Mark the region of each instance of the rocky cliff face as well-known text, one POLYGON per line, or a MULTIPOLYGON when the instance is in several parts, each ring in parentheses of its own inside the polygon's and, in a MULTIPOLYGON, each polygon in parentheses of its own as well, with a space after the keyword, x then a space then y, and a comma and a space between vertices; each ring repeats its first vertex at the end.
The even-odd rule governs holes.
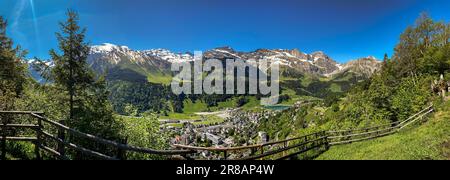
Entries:
POLYGON ((370 77, 375 73, 380 70, 382 65, 381 61, 377 60, 375 57, 369 56, 369 57, 357 59, 357 60, 350 61, 342 66, 340 70, 338 71, 333 72, 332 74, 336 74, 346 72, 352 72, 361 75, 365 77, 370 77))

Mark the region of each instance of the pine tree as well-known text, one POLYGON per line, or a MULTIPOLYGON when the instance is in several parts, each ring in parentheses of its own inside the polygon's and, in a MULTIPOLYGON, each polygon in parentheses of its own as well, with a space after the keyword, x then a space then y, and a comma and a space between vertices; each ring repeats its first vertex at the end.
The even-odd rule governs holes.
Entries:
POLYGON ((386 69, 388 65, 390 60, 388 54, 386 53, 385 52, 382 65, 382 69, 386 69))
POLYGON ((383 60, 386 64, 389 60, 389 57, 387 53, 385 53, 384 56, 383 60))
POLYGON ((12 110, 14 107, 15 98, 20 97, 23 92, 24 86, 26 79, 26 73, 24 64, 21 61, 25 55, 24 51, 20 50, 20 47, 13 48, 13 43, 11 39, 7 37, 6 32, 7 22, 0 15, 0 102, 2 102, 0 105, 0 110, 12 110))
MULTIPOLYGON (((122 124, 117 121, 113 115, 113 110, 108 98, 109 93, 106 89, 106 82, 104 77, 96 77, 86 61, 90 51, 89 43, 85 43, 85 37, 86 29, 79 28, 79 18, 76 12, 69 10, 67 13, 68 18, 66 22, 60 23, 62 32, 56 34, 59 42, 59 48, 62 54, 58 54, 55 50, 51 50, 50 53, 55 65, 52 70, 50 78, 53 80, 55 87, 63 91, 67 94, 68 98, 64 99, 66 108, 60 108, 64 111, 67 107, 68 101, 69 117, 67 124, 70 127, 86 133, 92 134, 106 139, 115 140, 120 140, 120 132, 123 128, 122 124)), ((113 153, 111 148, 105 147, 86 140, 73 137, 70 141, 87 148, 108 154, 113 153)), ((78 159, 85 159, 79 151, 75 157, 78 159)))
POLYGON ((81 29, 78 24, 79 18, 77 13, 71 10, 70 9, 67 13, 68 18, 66 22, 61 22, 60 24, 62 31, 61 33, 56 33, 59 44, 59 48, 62 53, 60 56, 55 50, 49 51, 55 65, 52 71, 52 79, 56 84, 61 86, 68 92, 69 98, 69 113, 70 111, 69 119, 74 121, 76 108, 80 106, 80 101, 79 97, 87 87, 91 86, 94 82, 94 76, 87 63, 87 59, 90 49, 89 45, 84 42, 86 29, 81 29))

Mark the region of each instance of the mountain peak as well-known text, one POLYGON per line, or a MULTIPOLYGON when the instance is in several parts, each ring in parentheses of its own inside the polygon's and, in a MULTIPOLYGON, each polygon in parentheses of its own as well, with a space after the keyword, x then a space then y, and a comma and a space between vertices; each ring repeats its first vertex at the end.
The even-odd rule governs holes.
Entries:
POLYGON ((333 61, 334 60, 330 60, 332 59, 322 51, 318 51, 311 53, 311 54, 313 61, 324 60, 329 60, 333 61))
POLYGON ((111 52, 116 50, 117 51, 128 51, 130 50, 129 47, 125 46, 119 46, 114 44, 108 43, 104 43, 100 45, 95 45, 91 47, 91 51, 95 53, 102 53, 111 52))
POLYGON ((289 53, 297 57, 298 57, 302 54, 299 50, 299 49, 296 48, 291 50, 290 51, 289 53))
POLYGON ((362 75, 366 77, 370 77, 375 73, 381 68, 381 61, 377 60, 374 56, 367 56, 369 57, 361 58, 350 61, 343 65, 342 66, 339 71, 336 71, 330 74, 327 74, 330 76, 336 74, 340 72, 351 72, 356 73, 362 75))

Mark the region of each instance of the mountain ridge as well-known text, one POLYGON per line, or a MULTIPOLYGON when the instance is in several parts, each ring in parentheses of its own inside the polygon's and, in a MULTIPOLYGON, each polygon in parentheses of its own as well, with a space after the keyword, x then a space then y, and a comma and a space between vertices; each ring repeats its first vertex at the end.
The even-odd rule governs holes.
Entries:
MULTIPOLYGON (((347 72, 351 72, 369 77, 374 73, 381 68, 381 61, 371 56, 350 61, 343 64, 338 63, 324 52, 318 51, 308 54, 297 49, 266 49, 262 48, 249 52, 236 51, 230 46, 216 48, 203 52, 203 59, 217 59, 221 60, 232 59, 239 59, 246 60, 253 59, 257 60, 262 59, 271 60, 279 63, 282 67, 306 74, 310 74, 323 77, 330 77, 347 72)), ((160 76, 164 80, 155 80, 154 83, 160 83, 167 84, 173 74, 170 69, 172 63, 183 62, 190 62, 194 61, 194 54, 189 52, 183 53, 176 53, 166 49, 133 50, 126 46, 122 46, 109 43, 102 43, 104 44, 91 46, 90 53, 88 57, 88 63, 95 72, 101 74, 115 73, 115 77, 121 77, 120 72, 127 71, 132 71, 146 77, 151 83, 153 79, 159 79, 160 76)), ((40 79, 36 74, 32 72, 33 77, 40 79)), ((29 65, 35 63, 35 61, 29 61, 29 65)))
MULTIPOLYGON (((273 60, 283 66, 287 66, 301 71, 301 72, 314 74, 324 76, 329 76, 335 74, 337 74, 343 70, 354 69, 350 66, 358 65, 362 69, 366 68, 370 69, 370 74, 379 68, 380 61, 373 57, 360 58, 356 60, 341 64, 336 61, 322 51, 317 51, 310 54, 302 52, 297 49, 259 49, 249 52, 243 52, 234 50, 231 46, 224 47, 219 47, 203 52, 204 59, 217 59, 221 60, 230 59, 241 59, 245 60, 252 59, 264 59, 273 60), (372 59, 371 63, 355 63, 358 62, 363 62, 368 59, 372 59)), ((123 61, 133 62, 136 64, 144 65, 152 64, 160 68, 167 68, 171 63, 180 62, 189 62, 194 61, 194 57, 192 53, 175 53, 166 49, 132 50, 125 46, 119 46, 108 43, 104 43, 103 45, 92 46, 91 53, 87 61, 95 68, 98 65, 105 63, 116 65, 123 61)))

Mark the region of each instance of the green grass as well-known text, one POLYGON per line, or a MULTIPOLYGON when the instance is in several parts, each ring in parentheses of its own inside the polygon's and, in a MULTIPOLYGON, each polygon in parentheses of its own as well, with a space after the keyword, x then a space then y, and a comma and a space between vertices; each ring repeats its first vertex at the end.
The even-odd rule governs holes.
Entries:
POLYGON ((318 157, 317 160, 412 160, 445 159, 450 160, 450 102, 448 102, 434 114, 423 124, 417 124, 396 134, 378 139, 333 147, 328 151, 318 157))
POLYGON ((242 109, 246 110, 250 110, 256 108, 261 107, 261 104, 260 99, 259 101, 256 97, 252 96, 250 97, 248 97, 249 102, 243 106, 242 105, 242 109))
POLYGON ((237 99, 239 98, 231 98, 233 99, 223 102, 219 102, 218 104, 218 108, 217 106, 218 110, 219 110, 227 108, 235 108, 237 104, 237 99))
POLYGON ((203 112, 207 111, 207 105, 204 103, 200 101, 196 101, 194 104, 191 100, 186 100, 184 103, 184 112, 182 113, 176 113, 172 112, 167 114, 169 115, 165 116, 160 116, 159 119, 163 119, 180 120, 200 120, 201 118, 200 116, 195 114, 195 113, 199 112, 203 112))
POLYGON ((185 114, 190 114, 198 112, 203 112, 207 111, 207 104, 199 100, 194 103, 189 99, 184 101, 184 108, 183 110, 185 114))
POLYGON ((340 85, 336 83, 332 83, 330 87, 330 90, 333 92, 342 92, 342 89, 340 85))
POLYGON ((164 73, 149 73, 147 77, 147 80, 152 83, 159 84, 169 85, 172 81, 172 76, 163 74, 164 73))
POLYGON ((238 97, 237 99, 237 97, 233 97, 235 98, 232 98, 224 102, 218 102, 218 105, 214 107, 210 107, 209 111, 219 111, 224 110, 228 108, 236 108, 237 104, 238 97))
MULTIPOLYGON (((210 125, 218 123, 222 123, 225 120, 217 116, 213 115, 208 115, 210 116, 203 116, 204 120, 199 122, 194 122, 191 124, 198 125, 210 125)), ((171 124, 167 124, 164 126, 181 127, 184 125, 181 123, 169 123, 171 124)), ((199 117, 199 119, 203 119, 201 118, 199 117)))
POLYGON ((193 114, 181 113, 169 113, 168 116, 160 116, 159 119, 163 119, 180 120, 192 120, 192 121, 201 119, 201 117, 197 115, 193 114))
POLYGON ((350 73, 346 73, 346 74, 336 77, 337 78, 333 80, 336 82, 343 82, 350 81, 355 75, 350 73))
POLYGON ((304 87, 308 87, 314 80, 312 77, 308 76, 307 76, 301 79, 301 85, 304 87))
POLYGON ((287 101, 285 101, 280 104, 284 105, 292 105, 296 103, 298 101, 302 99, 302 97, 297 95, 295 91, 291 89, 283 89, 282 93, 280 94, 283 95, 287 95, 291 98, 287 101))
MULTIPOLYGON (((182 113, 169 113, 168 116, 160 116, 159 119, 183 120, 193 120, 191 121, 206 119, 206 120, 199 122, 195 122, 192 124, 197 125, 208 125, 216 123, 220 123, 224 121, 223 119, 213 115, 204 116, 198 115, 195 113, 202 112, 207 112, 208 110, 206 103, 200 101, 196 101, 194 104, 191 100, 186 100, 184 103, 184 112, 182 113)), ((236 100, 232 100, 230 101, 219 103, 218 107, 211 108, 210 110, 214 111, 228 107, 234 107, 236 103, 236 100)), ((177 123, 179 124, 167 124, 167 126, 180 127, 182 127, 182 124, 177 123)))
POLYGON ((306 101, 310 100, 312 101, 316 100, 320 100, 320 98, 318 98, 310 96, 301 96, 297 95, 295 91, 291 89, 283 89, 281 95, 287 95, 291 98, 287 101, 285 101, 279 104, 280 105, 286 105, 288 106, 293 105, 299 101, 306 101))

